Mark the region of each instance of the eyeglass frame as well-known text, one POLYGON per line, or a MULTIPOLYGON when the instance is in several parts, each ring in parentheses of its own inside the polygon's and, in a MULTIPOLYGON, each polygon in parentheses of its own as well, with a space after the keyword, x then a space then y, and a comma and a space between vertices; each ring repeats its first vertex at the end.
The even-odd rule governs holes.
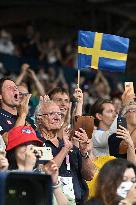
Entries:
POLYGON ((126 115, 128 113, 132 113, 136 112, 136 108, 133 108, 129 109, 122 115, 126 115), (132 110, 133 110, 133 111, 132 112, 132 110))
POLYGON ((57 113, 57 115, 62 117, 64 115, 60 112, 50 112, 48 113, 38 114, 38 116, 48 116, 52 117, 56 115, 57 113))

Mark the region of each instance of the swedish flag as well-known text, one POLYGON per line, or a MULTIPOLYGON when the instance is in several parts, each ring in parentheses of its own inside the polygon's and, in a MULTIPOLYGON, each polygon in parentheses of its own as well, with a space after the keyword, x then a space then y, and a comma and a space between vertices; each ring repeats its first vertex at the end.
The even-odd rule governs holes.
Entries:
POLYGON ((83 69, 90 68, 108 71, 111 71, 124 72, 125 70, 127 58, 128 49, 129 45, 129 39, 114 35, 100 33, 88 31, 79 31, 78 36, 78 69, 83 69))

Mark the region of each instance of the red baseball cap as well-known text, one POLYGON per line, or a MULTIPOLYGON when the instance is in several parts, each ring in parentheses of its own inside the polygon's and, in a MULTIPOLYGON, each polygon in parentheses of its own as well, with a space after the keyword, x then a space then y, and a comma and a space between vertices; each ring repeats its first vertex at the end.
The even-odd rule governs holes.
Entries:
POLYGON ((40 140, 39 140, 34 129, 30 126, 17 126, 19 127, 15 127, 11 129, 8 133, 8 144, 6 150, 7 151, 8 151, 22 144, 33 141, 38 142, 42 145, 44 143, 40 140))

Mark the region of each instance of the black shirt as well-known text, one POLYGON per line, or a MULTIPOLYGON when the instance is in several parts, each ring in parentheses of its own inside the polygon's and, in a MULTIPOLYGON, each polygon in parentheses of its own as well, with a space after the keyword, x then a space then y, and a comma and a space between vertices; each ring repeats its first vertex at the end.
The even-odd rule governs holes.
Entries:
POLYGON ((17 117, 16 115, 12 115, 12 114, 8 112, 3 109, 0 109, 0 134, 2 134, 9 131, 10 129, 14 127, 15 123, 16 123, 17 117))
POLYGON ((110 155, 115 157, 118 158, 127 158, 127 154, 120 154, 119 152, 119 148, 120 144, 123 139, 119 138, 116 137, 116 133, 115 133, 111 135, 110 135, 108 140, 109 150, 110 155))
MULTIPOLYGON (((83 199, 84 201, 85 196, 87 193, 88 189, 85 181, 82 176, 81 172, 82 164, 82 158, 80 154, 79 149, 75 146, 73 146, 73 149, 69 152, 70 170, 67 170, 66 157, 63 161, 61 166, 59 170, 59 175, 63 177, 72 177, 73 181, 73 186, 75 194, 76 201, 82 204, 83 199)), ((58 138, 59 142, 59 147, 56 147, 51 141, 47 140, 41 136, 39 132, 37 132, 37 136, 44 142, 47 147, 51 147, 52 149, 52 153, 54 157, 59 153, 64 145, 64 141, 58 138)))

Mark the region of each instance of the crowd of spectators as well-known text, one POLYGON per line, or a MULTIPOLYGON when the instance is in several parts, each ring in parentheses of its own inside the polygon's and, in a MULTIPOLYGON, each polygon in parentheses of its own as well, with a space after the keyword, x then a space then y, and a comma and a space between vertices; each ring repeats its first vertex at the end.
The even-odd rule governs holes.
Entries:
POLYGON ((42 38, 40 32, 35 30, 33 26, 29 25, 24 36, 13 38, 6 30, 1 30, 0 45, 0 52, 7 55, 15 55, 19 57, 26 57, 38 59, 40 66, 38 70, 32 69, 30 65, 26 63, 21 66, 19 74, 12 73, 8 73, 8 78, 1 78, 7 75, 6 68, 1 67, 0 92, 0 98, 1 102, 0 113, 0 172, 28 172, 51 175, 53 192, 53 204, 64 205, 98 204, 105 205, 132 205, 136 204, 136 158, 135 152, 136 144, 136 108, 135 95, 130 88, 124 91, 123 87, 120 81, 115 81, 116 85, 109 81, 107 76, 100 71, 90 76, 88 71, 87 75, 81 72, 80 85, 77 85, 77 78, 69 83, 66 77, 62 66, 75 67, 76 57, 75 44, 59 42, 59 45, 52 39, 46 40, 42 38), (47 161, 39 161, 43 154, 36 150, 42 150, 50 147, 51 154, 47 161), (88 134, 86 123, 92 123, 93 132, 88 134), (118 125, 118 119, 125 119, 127 124, 118 125), (79 115, 81 122, 78 129, 74 129, 78 126, 76 119, 79 115), (86 120, 85 115, 93 116, 92 121, 86 120))

